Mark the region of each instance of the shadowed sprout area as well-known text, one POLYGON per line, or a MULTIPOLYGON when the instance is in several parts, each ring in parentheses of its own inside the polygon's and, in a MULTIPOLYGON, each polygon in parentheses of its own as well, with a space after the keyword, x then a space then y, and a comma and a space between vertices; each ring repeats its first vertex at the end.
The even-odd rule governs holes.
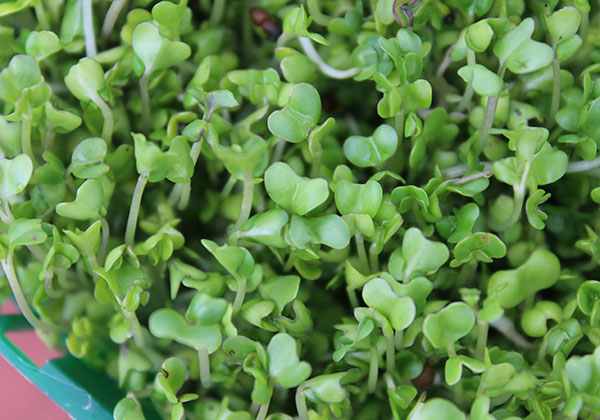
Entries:
POLYGON ((594 0, 247 0, 5 0, 0 7, 0 300, 13 299, 47 346, 62 349, 115 380, 124 398, 113 408, 115 420, 287 420, 372 419, 417 420, 591 420, 600 418, 600 67, 600 5, 594 0))

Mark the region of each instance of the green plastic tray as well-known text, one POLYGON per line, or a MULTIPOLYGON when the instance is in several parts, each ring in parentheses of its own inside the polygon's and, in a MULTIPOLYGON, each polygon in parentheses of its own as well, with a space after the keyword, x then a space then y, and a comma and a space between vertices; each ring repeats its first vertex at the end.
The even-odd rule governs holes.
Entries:
MULTIPOLYGON (((108 377, 105 373, 94 370, 75 357, 68 355, 50 360, 40 368, 33 363, 29 358, 6 337, 5 332, 32 329, 22 315, 0 315, 0 354, 27 379, 51 399, 73 419, 78 420, 111 420, 114 407, 124 394, 118 387, 117 383, 108 377)), ((143 407, 147 419, 154 419, 158 418, 155 411, 148 407, 143 407)))

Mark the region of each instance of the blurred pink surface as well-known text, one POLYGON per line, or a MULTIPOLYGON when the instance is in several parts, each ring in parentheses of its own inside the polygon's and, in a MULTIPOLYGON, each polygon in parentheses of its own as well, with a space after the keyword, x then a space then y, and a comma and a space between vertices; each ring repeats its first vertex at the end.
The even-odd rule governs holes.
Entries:
MULTIPOLYGON (((70 417, 57 406, 44 394, 29 382, 15 369, 0 356, 0 407, 2 420, 66 420, 70 417)), ((22 331, 7 334, 11 341, 19 348, 35 363, 39 366, 43 365, 46 360, 61 356, 59 352, 48 349, 33 331, 22 331)), ((1 313, 17 313, 16 307, 10 301, 1 308, 1 313)))

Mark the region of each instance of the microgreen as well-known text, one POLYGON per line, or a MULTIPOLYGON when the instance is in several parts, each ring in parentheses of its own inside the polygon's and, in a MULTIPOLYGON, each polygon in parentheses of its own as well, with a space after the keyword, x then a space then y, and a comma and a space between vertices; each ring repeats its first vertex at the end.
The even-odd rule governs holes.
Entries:
POLYGON ((590 0, 512 1, 468 0, 278 1, 98 0, 39 1, 0 1, 0 266, 0 302, 12 297, 23 315, 46 342, 115 380, 124 397, 111 409, 115 419, 297 420, 368 419, 402 420, 596 419, 600 411, 600 284, 596 275, 600 257, 599 216, 600 75, 599 10, 590 0))

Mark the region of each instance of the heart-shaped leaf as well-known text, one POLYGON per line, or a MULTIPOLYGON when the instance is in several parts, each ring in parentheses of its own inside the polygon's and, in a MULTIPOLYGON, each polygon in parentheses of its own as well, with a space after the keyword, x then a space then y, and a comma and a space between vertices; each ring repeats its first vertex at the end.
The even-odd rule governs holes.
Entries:
POLYGON ((289 220, 288 214, 282 209, 276 208, 253 216, 243 225, 242 230, 238 233, 239 237, 265 245, 277 248, 285 248, 287 245, 283 239, 282 230, 289 220))
POLYGON ((337 373, 322 375, 312 378, 304 384, 303 389, 305 394, 308 399, 316 403, 339 404, 345 401, 348 395, 348 393, 342 383, 348 372, 339 372, 337 373))
POLYGON ((299 249, 305 249, 311 244, 315 245, 322 244, 335 249, 342 249, 348 246, 350 239, 350 233, 347 224, 337 215, 330 214, 323 216, 308 218, 292 215, 288 231, 287 230, 286 240, 295 247, 299 249))
POLYGON ((58 37, 54 32, 48 31, 33 31, 28 35, 25 47, 27 54, 34 57, 39 61, 40 61, 61 50, 62 46, 58 37))
POLYGON ((100 99, 99 93, 107 87, 102 68, 98 62, 92 58, 87 57, 81 59, 77 64, 71 67, 65 79, 65 83, 70 92, 78 99, 83 102, 92 102, 97 103, 100 99))
POLYGON ((506 246, 496 235, 489 233, 483 233, 479 232, 471 235, 463 239, 457 243, 453 251, 455 259, 450 262, 450 267, 457 267, 470 261, 474 261, 487 263, 491 263, 493 259, 503 258, 506 254, 506 246))
POLYGON ((37 219, 17 219, 8 227, 8 242, 9 248, 13 249, 22 246, 34 245, 43 243, 47 239, 47 235, 41 226, 41 220, 37 219))
POLYGON ((403 240, 401 252, 399 249, 394 252, 392 258, 398 258, 398 262, 393 263, 399 265, 401 268, 402 275, 401 280, 407 281, 413 278, 435 272, 448 260, 449 256, 448 248, 442 243, 428 240, 418 228, 410 228, 406 233, 403 240))
POLYGON ((115 407, 113 412, 113 416, 115 420, 132 420, 136 419, 145 420, 145 418, 141 407, 138 401, 133 398, 129 397, 125 397, 119 401, 119 402, 115 407))
POLYGON ((447 360, 445 366, 445 380, 448 385, 454 385, 460 381, 462 374, 462 369, 464 365, 470 370, 475 373, 480 373, 484 371, 487 366, 482 362, 476 359, 471 358, 463 355, 458 355, 460 356, 453 357, 447 360))
POLYGON ((81 125, 82 119, 77 115, 66 111, 55 109, 51 102, 46 102, 44 109, 44 113, 47 124, 59 133, 67 133, 72 131, 81 125))
POLYGON ((183 316, 178 312, 169 308, 164 308, 151 313, 148 323, 149 330, 155 337, 172 339, 180 343, 191 347, 195 349, 201 349, 205 350, 210 354, 221 348, 221 333, 218 327, 214 325, 206 326, 198 326, 188 324, 183 316))
POLYGON ((371 217, 375 217, 381 204, 383 196, 381 185, 375 181, 368 181, 364 185, 351 183, 347 181, 341 181, 336 185, 334 194, 336 206, 342 215, 357 214, 363 214, 371 217))
POLYGON ((107 152, 106 142, 100 138, 96 137, 86 139, 79 143, 74 150, 71 159, 71 163, 67 170, 75 176, 79 178, 95 178, 109 171, 110 167, 103 162, 107 152))
POLYGON ((549 45, 529 39, 520 44, 518 48, 512 52, 507 61, 507 68, 516 74, 527 74, 543 68, 550 65, 554 57, 554 52, 549 45))
POLYGON ((540 210, 538 206, 546 202, 551 197, 550 193, 546 194, 544 190, 538 189, 527 199, 525 208, 526 208, 527 219, 533 228, 540 230, 544 229, 545 225, 544 221, 548 218, 548 215, 541 210, 540 210))
POLYGON ((227 170, 239 180, 243 180, 248 176, 261 176, 268 164, 269 156, 267 152, 268 143, 262 139, 257 137, 250 137, 241 148, 235 146, 229 147, 219 145, 215 145, 213 149, 216 155, 224 164, 227 170))
POLYGON ((4 201, 13 196, 22 192, 28 184, 32 174, 33 168, 32 162, 29 156, 24 154, 20 154, 13 159, 8 159, 4 158, 0 159, 0 199, 4 201))
POLYGON ((149 182, 159 182, 166 178, 172 166, 178 163, 179 159, 178 155, 172 152, 163 152, 156 144, 147 141, 143 134, 136 133, 132 133, 135 146, 134 150, 135 154, 136 166, 138 173, 146 175, 149 182))
POLYGON ((204 246, 226 270, 234 276, 240 276, 246 278, 250 277, 254 269, 254 259, 247 249, 241 247, 224 245, 219 247, 215 242, 208 240, 201 240, 204 246))
POLYGON ((306 362, 300 362, 297 353, 295 339, 286 333, 279 333, 272 337, 267 347, 267 352, 269 360, 269 375, 277 381, 283 388, 293 388, 299 385, 309 377, 312 370, 311 366, 306 362))
POLYGON ((439 398, 433 398, 424 403, 421 403, 417 405, 408 418, 408 420, 465 420, 466 418, 465 414, 458 409, 453 403, 445 399, 439 398))
POLYGON ((492 51, 501 62, 505 62, 513 52, 517 50, 523 42, 530 39, 530 38, 533 33, 535 24, 533 18, 526 18, 514 28, 503 35, 495 44, 492 51))
POLYGON ((550 287, 556 283, 560 274, 560 263, 558 259, 552 252, 542 249, 537 249, 531 255, 524 264, 513 270, 496 271, 490 278, 488 285, 488 294, 496 295, 503 308, 512 308, 538 291, 550 287))
POLYGON ((272 134, 291 143, 297 143, 305 139, 308 135, 311 129, 315 127, 318 121, 321 111, 321 101, 317 90, 309 84, 305 83, 299 83, 294 86, 290 92, 289 100, 286 106, 281 110, 276 111, 271 114, 268 119, 268 127, 272 134))
POLYGON ((398 137, 396 131, 390 126, 385 124, 378 127, 370 137, 354 136, 349 137, 344 143, 344 153, 350 162, 359 167, 379 167, 386 161, 393 156, 398 145, 398 137))
POLYGON ((547 29, 554 41, 559 42, 559 43, 571 37, 577 33, 580 25, 582 16, 580 11, 577 7, 569 5, 555 11, 549 15, 544 14, 547 29))
POLYGON ((326 180, 321 178, 313 179, 304 178, 299 176, 286 164, 282 162, 277 162, 269 167, 265 173, 265 187, 269 195, 273 201, 285 209, 299 215, 304 215, 317 207, 327 200, 329 196, 329 188, 326 180))
POLYGON ((49 85, 45 83, 40 71, 39 66, 35 59, 31 56, 18 54, 13 56, 9 64, 0 74, 0 98, 10 104, 15 104, 11 107, 13 112, 6 118, 12 121, 20 121, 23 114, 30 114, 32 110, 43 106, 50 98, 52 93, 49 85))
POLYGON ((277 315, 280 315, 286 305, 296 298, 300 284, 300 277, 292 275, 288 276, 276 276, 263 280, 259 286, 260 293, 264 298, 272 300, 275 304, 275 311, 277 315))
POLYGON ((437 349, 444 349, 449 345, 453 345, 461 338, 467 335, 471 330, 475 323, 475 316, 471 307, 462 302, 454 302, 444 308, 437 313, 428 315, 423 322, 423 333, 430 343, 437 349))
POLYGON ((474 65, 469 65, 461 67, 458 71, 459 76, 467 83, 471 83, 476 93, 482 96, 495 96, 500 94, 504 86, 501 78, 493 72, 482 65, 476 64, 474 65))
POLYGON ((188 58, 191 54, 191 50, 189 46, 182 42, 169 40, 161 35, 158 28, 152 23, 148 22, 138 24, 133 31, 132 38, 132 46, 137 58, 141 61, 142 65, 139 74, 143 73, 150 76, 153 73, 170 67, 188 58))
POLYGON ((197 293, 190 303, 186 312, 186 319, 193 322, 196 325, 201 325, 208 326, 218 324, 224 316, 227 309, 228 302, 224 299, 220 298, 215 298, 203 293, 197 293))
POLYGON ((89 179, 82 184, 77 191, 76 197, 74 201, 61 203, 56 206, 56 211, 60 216, 76 220, 96 220, 104 216, 106 212, 104 201, 104 191, 100 182, 94 179, 89 179))
POLYGON ((187 370, 182 360, 176 357, 172 357, 165 360, 161 366, 161 370, 158 375, 158 382, 165 393, 169 402, 176 403, 177 399, 176 395, 184 384, 187 376, 187 370))
POLYGON ((363 299, 368 306, 380 312, 387 317, 394 330, 401 331, 407 328, 414 320, 416 313, 416 307, 411 297, 407 296, 398 296, 392 289, 387 281, 381 278, 374 278, 365 285, 362 293, 363 299))
POLYGON ((578 288, 577 293, 577 300, 578 306, 583 313, 587 315, 592 315, 596 309, 600 309, 600 305, 596 303, 600 301, 600 282, 591 280, 585 282, 578 288))

